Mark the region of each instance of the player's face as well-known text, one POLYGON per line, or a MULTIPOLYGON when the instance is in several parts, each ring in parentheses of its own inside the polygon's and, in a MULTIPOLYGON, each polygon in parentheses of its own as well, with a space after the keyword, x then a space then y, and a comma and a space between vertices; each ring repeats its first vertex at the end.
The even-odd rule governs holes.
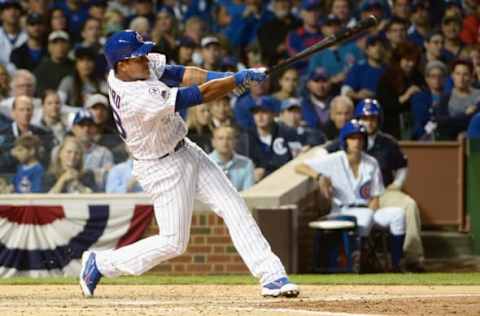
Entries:
POLYGON ((232 129, 222 128, 215 132, 213 139, 212 144, 215 150, 221 154, 225 155, 229 155, 233 153, 234 143, 234 137, 232 129))
POLYGON ((378 120, 377 116, 372 116, 365 116, 360 119, 361 123, 366 127, 368 135, 372 135, 376 133, 378 129, 378 120))
POLYGON ((364 144, 364 136, 360 134, 355 134, 350 136, 349 136, 346 141, 348 150, 348 153, 354 154, 358 154, 362 152, 364 144))
POLYGON ((131 58, 121 61, 117 64, 117 68, 121 73, 127 77, 127 80, 133 81, 140 80, 145 80, 149 78, 150 74, 148 63, 148 58, 145 56, 139 56, 141 57, 131 58))

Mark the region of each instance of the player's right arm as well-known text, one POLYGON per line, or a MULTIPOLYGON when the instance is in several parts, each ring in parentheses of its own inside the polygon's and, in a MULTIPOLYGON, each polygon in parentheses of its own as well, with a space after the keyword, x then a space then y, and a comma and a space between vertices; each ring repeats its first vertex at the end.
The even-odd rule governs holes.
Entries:
POLYGON ((210 102, 231 92, 238 86, 243 85, 249 82, 260 82, 266 79, 265 69, 244 69, 228 77, 215 80, 209 81, 198 86, 194 85, 189 87, 179 88, 177 94, 175 105, 176 111, 200 104, 210 102))

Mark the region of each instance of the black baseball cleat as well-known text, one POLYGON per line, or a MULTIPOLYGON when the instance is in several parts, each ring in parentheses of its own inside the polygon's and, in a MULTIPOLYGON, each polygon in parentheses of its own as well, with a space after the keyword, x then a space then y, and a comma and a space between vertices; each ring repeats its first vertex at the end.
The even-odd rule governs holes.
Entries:
POLYGON ((297 297, 300 293, 299 289, 297 285, 290 282, 287 277, 284 277, 262 286, 261 294, 265 297, 277 297, 281 296, 291 298, 297 297))

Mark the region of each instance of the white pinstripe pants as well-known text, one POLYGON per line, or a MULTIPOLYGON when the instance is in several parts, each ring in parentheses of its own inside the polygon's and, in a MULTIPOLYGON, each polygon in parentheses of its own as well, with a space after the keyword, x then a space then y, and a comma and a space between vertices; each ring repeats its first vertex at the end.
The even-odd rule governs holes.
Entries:
POLYGON ((189 240, 194 197, 209 205, 218 216, 222 217, 228 229, 234 245, 252 274, 259 279, 263 285, 286 275, 285 269, 279 259, 271 250, 270 246, 264 237, 242 198, 218 166, 196 145, 187 139, 186 145, 174 153, 160 160, 134 161, 134 172, 145 191, 151 194, 154 202, 155 216, 160 229, 159 235, 149 237, 127 246, 116 250, 101 251, 97 253, 97 266, 102 274, 110 277, 126 274, 139 275, 150 269, 159 263, 182 254, 186 250, 189 240))

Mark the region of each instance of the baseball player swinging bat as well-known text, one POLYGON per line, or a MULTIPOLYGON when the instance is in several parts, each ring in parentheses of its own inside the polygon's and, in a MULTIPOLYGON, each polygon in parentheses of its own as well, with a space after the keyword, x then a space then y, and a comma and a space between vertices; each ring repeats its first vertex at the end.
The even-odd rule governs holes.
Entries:
MULTIPOLYGON (((319 42, 295 55, 266 70, 266 74, 269 76, 278 73, 291 66, 295 63, 325 49, 338 44, 355 36, 363 32, 372 27, 377 25, 378 19, 374 15, 370 15, 369 17, 361 21, 352 27, 347 27, 336 33, 323 39, 319 42)), ((237 88, 234 92, 235 95, 242 95, 249 86, 250 82, 247 82, 246 84, 237 88)))

